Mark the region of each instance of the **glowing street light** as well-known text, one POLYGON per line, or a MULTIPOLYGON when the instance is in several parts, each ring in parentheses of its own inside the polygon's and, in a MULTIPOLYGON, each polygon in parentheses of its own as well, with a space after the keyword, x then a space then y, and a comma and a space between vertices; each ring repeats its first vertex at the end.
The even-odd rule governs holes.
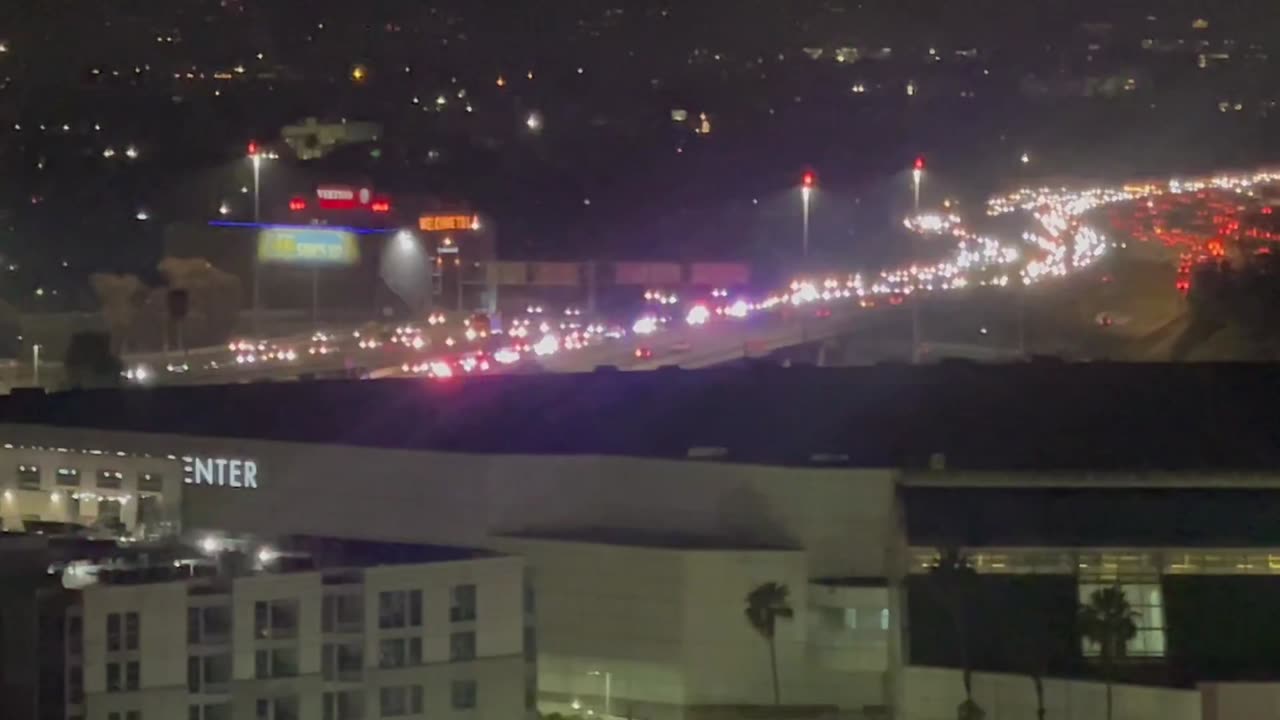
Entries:
MULTIPOLYGON (((260 222, 260 174, 262 162, 266 156, 256 141, 249 141, 247 149, 247 154, 251 162, 253 171, 253 193, 254 223, 260 222)), ((258 256, 255 251, 253 270, 253 310, 252 319, 253 330, 256 335, 259 329, 260 301, 260 272, 258 256)))
POLYGON ((527 128, 533 133, 537 133, 541 131, 543 127, 543 118, 538 112, 533 112, 528 115, 525 123, 527 128))
POLYGON ((802 207, 802 242, 803 256, 807 258, 809 247, 809 218, 812 194, 816 184, 816 177, 813 172, 807 171, 802 175, 801 185, 802 207))

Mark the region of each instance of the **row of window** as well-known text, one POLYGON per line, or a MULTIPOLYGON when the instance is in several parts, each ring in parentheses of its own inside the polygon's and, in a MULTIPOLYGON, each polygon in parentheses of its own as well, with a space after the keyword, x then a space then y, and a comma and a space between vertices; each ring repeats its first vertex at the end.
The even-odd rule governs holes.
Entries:
MULTIPOLYGON (((367 712, 365 691, 360 689, 323 693, 322 720, 364 720, 369 717, 392 718, 424 714, 424 691, 421 685, 384 686, 377 689, 376 715, 367 712)), ((296 694, 258 699, 255 704, 255 720, 300 720, 300 700, 296 694)), ((473 680, 456 680, 451 683, 450 698, 451 707, 456 710, 474 709, 478 702, 478 683, 473 680)), ((188 720, 225 720, 230 717, 230 703, 189 706, 188 720)))
MULTIPOLYGON (((423 626, 422 590, 382 591, 378 595, 378 629, 399 629, 423 626)), ((255 602, 255 636, 261 639, 295 637, 298 627, 298 601, 294 599, 255 602)), ((346 631, 361 631, 363 627, 363 597, 356 595, 332 595, 324 597, 322 611, 322 627, 325 632, 346 631)), ((451 589, 450 622, 469 622, 477 619, 477 593, 475 584, 456 585, 451 589)), ((230 616, 198 618, 188 615, 189 638, 202 638, 209 633, 208 625, 214 626, 213 636, 221 637, 229 632, 230 616)))
MULTIPOLYGON (((42 490, 39 465, 17 465, 17 484, 19 489, 42 490)), ((163 491, 163 475, 158 473, 141 472, 137 473, 137 490, 143 492, 153 492, 158 493, 163 491)), ((123 487, 124 474, 120 471, 103 469, 97 472, 96 487, 104 489, 119 489, 123 487)), ((65 487, 80 487, 82 483, 81 472, 78 468, 57 468, 55 475, 55 485, 65 487)))

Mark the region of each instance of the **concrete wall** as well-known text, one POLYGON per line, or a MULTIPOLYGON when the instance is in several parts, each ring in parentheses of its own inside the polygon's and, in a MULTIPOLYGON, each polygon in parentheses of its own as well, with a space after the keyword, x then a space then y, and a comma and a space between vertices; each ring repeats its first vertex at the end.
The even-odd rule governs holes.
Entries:
MULTIPOLYGON (((183 518, 191 525, 260 532, 303 532, 484 546, 493 535, 579 529, 590 526, 668 533, 740 537, 749 545, 767 544, 806 550, 812 576, 885 576, 885 539, 890 532, 895 474, 891 471, 817 468, 790 468, 612 457, 472 455, 111 432, 37 426, 5 425, 2 433, 8 442, 75 448, 92 447, 158 456, 188 454, 257 460, 259 490, 187 485, 183 489, 183 518)), ((281 409, 281 423, 289 423, 288 409, 281 409)))
MULTIPOLYGON (((903 694, 898 720, 955 720, 957 707, 964 699, 962 675, 958 670, 918 667, 908 667, 903 672, 903 694)), ((1201 720, 1201 701, 1199 691, 1125 685, 1114 685, 1113 690, 1113 720, 1201 720)), ((1036 717, 1037 702, 1032 682, 1028 676, 976 673, 973 677, 973 697, 986 713, 986 720, 1026 720, 1036 717)), ((1099 682, 1053 679, 1045 679, 1046 720, 1101 720, 1106 718, 1105 685, 1099 682)))
POLYGON ((1207 683, 1199 686, 1202 698, 1203 720, 1261 720, 1267 718, 1280 718, 1280 683, 1207 683))

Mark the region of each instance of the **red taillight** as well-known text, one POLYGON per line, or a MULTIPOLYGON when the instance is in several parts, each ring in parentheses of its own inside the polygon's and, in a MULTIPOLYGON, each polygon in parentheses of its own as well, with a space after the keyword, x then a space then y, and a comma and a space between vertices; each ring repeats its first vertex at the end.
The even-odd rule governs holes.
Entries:
POLYGON ((370 206, 371 212, 383 214, 390 212, 391 208, 390 202, 386 200, 374 200, 370 206))
POLYGON ((307 209, 307 203, 305 199, 296 196, 289 201, 289 207, 290 211, 298 212, 307 209))

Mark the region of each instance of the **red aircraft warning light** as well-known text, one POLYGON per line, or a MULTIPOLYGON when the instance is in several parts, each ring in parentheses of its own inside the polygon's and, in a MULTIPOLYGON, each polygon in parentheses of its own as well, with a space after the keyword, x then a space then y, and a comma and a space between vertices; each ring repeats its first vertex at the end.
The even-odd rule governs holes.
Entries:
POLYGON ((249 141, 247 148, 247 153, 249 157, 255 157, 258 153, 259 149, 258 144, 254 141, 249 141))
POLYGON ((802 185, 806 188, 811 188, 815 186, 817 180, 813 172, 805 172, 802 177, 802 185))
POLYGON ((914 162, 914 170, 921 171, 925 169, 925 160, 923 156, 917 156, 914 162))

